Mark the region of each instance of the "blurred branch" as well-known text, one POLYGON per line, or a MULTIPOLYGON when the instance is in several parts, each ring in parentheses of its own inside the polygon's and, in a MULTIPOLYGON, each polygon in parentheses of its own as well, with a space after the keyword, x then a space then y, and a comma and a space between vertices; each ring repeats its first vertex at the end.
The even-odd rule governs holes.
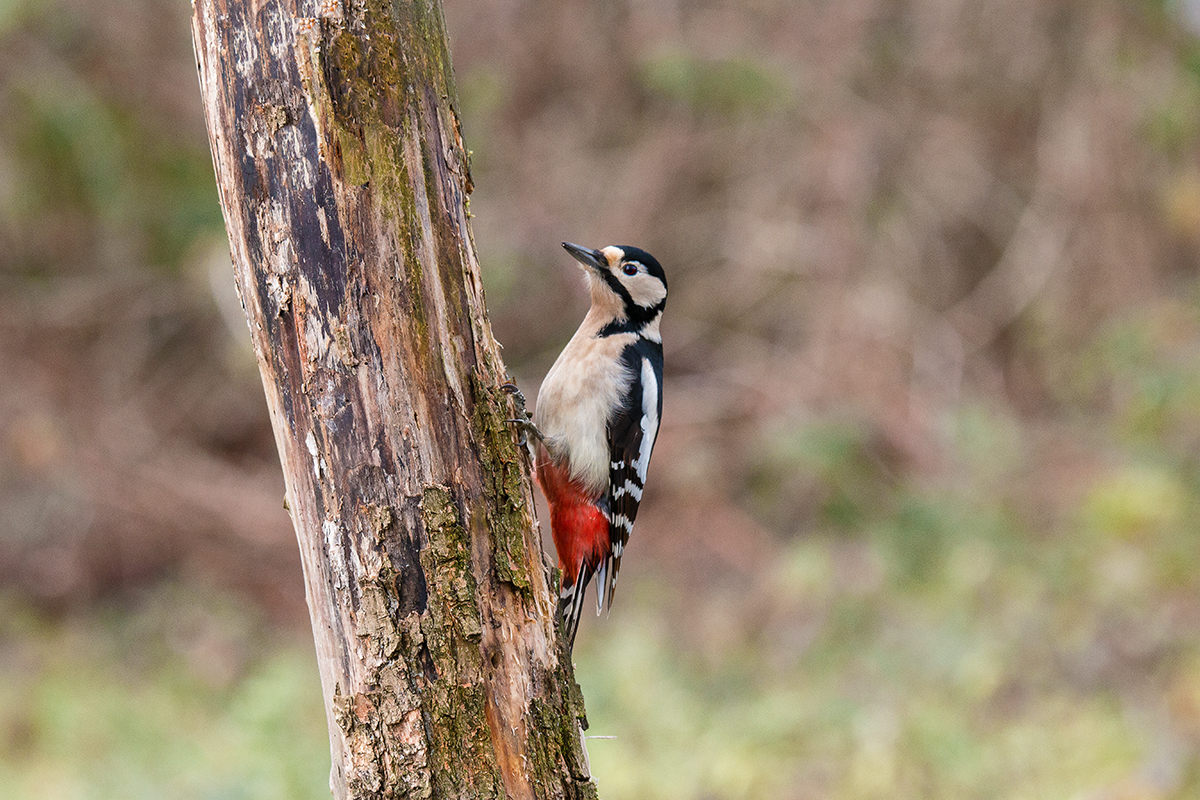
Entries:
POLYGON ((969 294, 944 313, 945 319, 961 338, 964 358, 988 346, 1033 303, 1056 271, 1063 268, 1067 243, 1076 223, 1077 212, 1065 204, 1059 194, 1050 162, 1059 160, 1059 150, 1068 145, 1063 142, 1065 121, 1059 116, 1043 122, 1038 139, 1036 173, 1032 192, 996 265, 976 285, 969 294))

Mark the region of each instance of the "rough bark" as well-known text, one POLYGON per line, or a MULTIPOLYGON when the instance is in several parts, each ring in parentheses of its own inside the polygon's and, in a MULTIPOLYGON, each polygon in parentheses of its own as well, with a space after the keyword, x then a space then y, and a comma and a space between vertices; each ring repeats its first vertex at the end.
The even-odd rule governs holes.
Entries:
POLYGON ((527 460, 503 419, 512 412, 498 388, 506 375, 487 321, 466 206, 471 183, 460 131, 441 7, 437 1, 194 0, 193 33, 211 143, 236 276, 260 366, 287 485, 286 500, 299 541, 330 729, 334 797, 594 798, 581 739, 582 705, 568 659, 561 658, 553 622, 554 603, 534 526, 527 460))

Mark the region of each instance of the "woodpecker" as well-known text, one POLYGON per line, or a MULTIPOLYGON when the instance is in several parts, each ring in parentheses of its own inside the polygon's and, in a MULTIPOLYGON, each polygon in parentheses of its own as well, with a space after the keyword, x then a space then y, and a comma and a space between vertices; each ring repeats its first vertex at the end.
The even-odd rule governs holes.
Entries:
POLYGON ((668 290, 663 268, 651 254, 632 246, 609 246, 597 250, 563 242, 563 246, 582 266, 592 301, 588 314, 542 381, 531 427, 541 444, 536 451, 536 477, 550 507, 551 529, 561 572, 559 611, 569 653, 579 624, 586 586, 596 576, 597 613, 611 604, 624 547, 629 539, 643 494, 648 465, 661 422, 663 358, 660 324, 668 290))

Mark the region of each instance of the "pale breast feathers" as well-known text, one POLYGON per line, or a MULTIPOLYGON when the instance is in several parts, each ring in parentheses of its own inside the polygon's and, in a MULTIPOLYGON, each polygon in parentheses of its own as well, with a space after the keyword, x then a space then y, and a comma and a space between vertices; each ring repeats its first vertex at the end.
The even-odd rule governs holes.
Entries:
POLYGON ((535 423, 545 437, 549 450, 556 460, 566 459, 571 476, 599 495, 607 490, 609 476, 609 446, 606 433, 611 411, 618 407, 634 376, 627 365, 622 363, 621 353, 632 337, 624 335, 594 338, 584 325, 572 339, 556 361, 542 383, 535 412, 535 423))

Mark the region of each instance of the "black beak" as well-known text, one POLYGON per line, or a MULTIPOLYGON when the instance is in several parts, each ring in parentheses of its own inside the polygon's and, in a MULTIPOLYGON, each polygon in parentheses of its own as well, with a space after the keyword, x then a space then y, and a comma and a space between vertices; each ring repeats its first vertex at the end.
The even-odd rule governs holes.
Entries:
POLYGON ((598 270, 607 269, 609 265, 606 257, 598 250, 582 247, 578 245, 566 242, 561 244, 576 260, 585 266, 598 270))

